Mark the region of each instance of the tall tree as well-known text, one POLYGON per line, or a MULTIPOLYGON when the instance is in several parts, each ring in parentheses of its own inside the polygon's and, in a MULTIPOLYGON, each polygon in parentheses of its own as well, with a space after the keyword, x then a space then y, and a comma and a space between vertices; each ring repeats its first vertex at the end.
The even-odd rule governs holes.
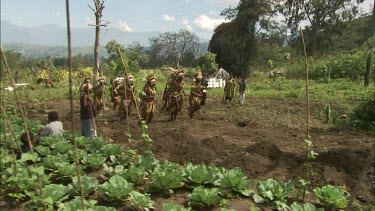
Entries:
POLYGON ((368 45, 369 49, 367 53, 366 64, 365 76, 365 80, 364 84, 365 86, 369 86, 370 82, 370 77, 373 65, 373 59, 375 51, 375 11, 375 0, 374 1, 372 15, 372 19, 370 23, 370 30, 372 34, 372 39, 371 37, 368 41, 368 45), (371 45, 372 43, 372 47, 371 45))
POLYGON ((94 13, 95 17, 95 34, 94 53, 94 70, 93 68, 94 73, 94 77, 98 77, 99 75, 99 62, 100 57, 99 53, 100 47, 100 27, 107 27, 109 23, 110 22, 104 21, 102 19, 102 14, 105 7, 104 4, 104 0, 93 0, 95 8, 95 9, 88 5, 94 13))
POLYGON ((276 13, 274 2, 270 0, 259 1, 257 0, 241 0, 236 8, 231 7, 223 11, 222 14, 228 19, 232 21, 228 23, 224 23, 217 27, 209 45, 209 50, 217 55, 217 61, 219 65, 227 69, 233 73, 240 74, 244 74, 248 72, 257 54, 257 44, 256 35, 263 29, 267 29, 271 19, 276 13), (225 55, 229 55, 229 58, 225 55))
POLYGON ((307 27, 308 31, 311 36, 307 43, 310 43, 312 51, 312 55, 316 55, 317 50, 322 42, 330 38, 334 34, 338 34, 345 28, 345 21, 354 19, 358 12, 358 4, 363 2, 365 0, 358 0, 354 2, 351 0, 289 0, 278 7, 280 12, 285 16, 289 27, 294 30, 298 30, 302 22, 308 22, 309 26, 307 27))
POLYGON ((172 55, 174 57, 175 69, 179 68, 181 59, 185 54, 185 53, 193 48, 195 48, 199 41, 198 37, 193 33, 188 31, 189 30, 181 30, 178 32, 165 32, 159 35, 159 37, 150 39, 150 42, 155 42, 150 44, 155 46, 156 47, 164 46, 165 48, 166 49, 155 48, 155 50, 159 50, 158 53, 163 55, 166 56, 172 55))

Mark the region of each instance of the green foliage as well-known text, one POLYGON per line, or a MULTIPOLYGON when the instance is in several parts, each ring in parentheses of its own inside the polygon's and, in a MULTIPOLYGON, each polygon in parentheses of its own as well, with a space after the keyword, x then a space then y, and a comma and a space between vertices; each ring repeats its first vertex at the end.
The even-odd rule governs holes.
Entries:
POLYGON ((286 183, 277 181, 273 179, 269 179, 265 181, 260 181, 257 186, 258 193, 263 197, 267 198, 272 201, 274 201, 285 202, 287 197, 294 191, 294 182, 290 181, 286 183))
POLYGON ((195 185, 208 184, 213 183, 216 178, 215 173, 217 173, 213 171, 205 165, 204 164, 194 165, 192 163, 188 163, 185 167, 184 170, 187 183, 188 183, 194 186, 195 185))
POLYGON ((99 191, 104 193, 107 200, 111 201, 118 200, 122 200, 126 199, 133 190, 133 185, 132 183, 128 183, 123 177, 116 175, 109 179, 109 182, 106 182, 98 187, 99 191))
POLYGON ((230 196, 234 193, 239 193, 245 196, 249 196, 253 194, 254 192, 250 189, 251 183, 252 185, 252 180, 248 180, 247 176, 243 173, 241 169, 237 167, 238 168, 230 169, 232 170, 223 169, 221 173, 217 174, 219 178, 213 184, 221 188, 221 194, 224 195, 230 196))
POLYGON ((149 185, 149 188, 151 192, 157 192, 161 191, 166 193, 170 193, 170 189, 179 188, 183 186, 183 172, 180 170, 178 165, 167 161, 162 164, 156 167, 154 171, 150 174, 150 177, 151 181, 149 185))
POLYGON ((190 197, 189 206, 203 208, 210 208, 214 206, 216 206, 220 204, 222 199, 219 195, 219 189, 217 188, 210 188, 198 187, 193 190, 193 192, 188 196, 190 197))
POLYGON ((132 191, 130 194, 130 200, 134 207, 138 210, 144 210, 146 211, 155 209, 153 207, 153 203, 149 195, 140 193, 136 191, 132 191))
MULTIPOLYGON (((72 200, 66 203, 62 203, 60 206, 59 211, 84 211, 82 204, 82 201, 80 196, 77 196, 72 200)), ((89 210, 95 208, 95 204, 97 204, 97 201, 93 200, 86 201, 88 200, 83 199, 85 206, 86 210, 89 210)))
POLYGON ((112 155, 117 155, 121 154, 122 150, 121 146, 117 144, 108 144, 104 145, 101 149, 101 153, 107 157, 111 156, 112 155))
MULTIPOLYGON (((86 196, 91 193, 95 191, 98 187, 99 183, 97 179, 93 177, 87 176, 81 176, 81 180, 82 188, 84 196, 86 196)), ((71 191, 73 194, 78 195, 80 194, 80 188, 77 175, 72 178, 73 182, 69 187, 71 191)))
MULTIPOLYGON (((77 175, 77 166, 74 164, 73 166, 71 163, 67 162, 62 162, 60 163, 56 163, 55 166, 57 167, 57 171, 60 176, 69 178, 77 175)), ((81 168, 83 167, 81 166, 80 166, 81 168)))
POLYGON ((53 170, 57 169, 57 168, 56 164, 59 163, 67 162, 68 160, 68 156, 66 155, 47 155, 47 157, 45 157, 41 163, 41 165, 45 167, 46 169, 53 170))
POLYGON ((122 174, 121 172, 121 176, 123 176, 126 180, 131 182, 136 185, 142 183, 145 178, 147 174, 144 167, 140 166, 139 167, 133 164, 131 164, 128 169, 124 170, 122 174))
POLYGON ((83 164, 87 166, 87 167, 91 167, 96 170, 100 168, 104 163, 106 161, 106 157, 101 156, 103 155, 97 154, 89 154, 83 158, 83 164))
POLYGON ((140 155, 138 159, 138 165, 144 167, 146 171, 150 172, 156 168, 159 164, 159 160, 152 156, 148 155, 144 155, 142 156, 140 155))
POLYGON ((85 146, 88 151, 94 154, 96 153, 100 153, 103 146, 106 144, 105 140, 101 137, 95 137, 86 142, 86 146, 85 146))
POLYGON ((299 205, 295 202, 290 206, 290 210, 293 211, 324 211, 324 209, 322 208, 317 208, 313 205, 309 203, 303 204, 304 205, 299 205))
POLYGON ((218 65, 215 60, 216 60, 216 54, 210 52, 206 52, 203 56, 199 58, 198 63, 199 66, 203 73, 210 74, 217 70, 218 69, 218 65))
POLYGON ((43 201, 47 203, 50 206, 52 206, 59 203, 68 198, 68 187, 60 184, 49 184, 51 185, 46 185, 44 188, 44 192, 43 201))
POLYGON ((374 132, 375 126, 375 101, 373 100, 368 100, 370 101, 365 101, 360 103, 356 108, 355 106, 353 113, 350 117, 349 125, 369 130, 373 130, 374 132))
POLYGON ((315 194, 321 204, 329 208, 333 207, 339 209, 345 209, 347 206, 349 202, 342 187, 338 186, 334 186, 329 185, 319 188, 319 187, 314 189, 315 194))
POLYGON ((162 210, 165 211, 191 211, 191 208, 185 208, 179 205, 177 205, 170 203, 166 203, 164 205, 163 203, 163 207, 162 210))

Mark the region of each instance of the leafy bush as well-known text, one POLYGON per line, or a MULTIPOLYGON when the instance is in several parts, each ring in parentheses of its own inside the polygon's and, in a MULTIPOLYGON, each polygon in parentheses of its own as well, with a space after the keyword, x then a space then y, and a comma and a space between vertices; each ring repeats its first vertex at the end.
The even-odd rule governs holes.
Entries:
POLYGON ((353 126, 362 128, 370 130, 372 129, 375 130, 375 100, 371 100, 360 103, 360 105, 355 108, 353 114, 351 115, 349 124, 353 126))
POLYGON ((346 195, 345 194, 343 189, 339 186, 333 186, 330 185, 320 188, 319 187, 314 189, 315 194, 321 204, 327 207, 332 207, 340 209, 345 209, 349 202, 346 195))

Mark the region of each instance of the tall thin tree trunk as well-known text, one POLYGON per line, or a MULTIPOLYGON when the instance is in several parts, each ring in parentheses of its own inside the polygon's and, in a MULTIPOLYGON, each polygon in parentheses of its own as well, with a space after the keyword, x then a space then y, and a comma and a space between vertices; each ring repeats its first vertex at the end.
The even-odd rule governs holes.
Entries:
POLYGON ((100 40, 100 14, 98 13, 95 14, 96 18, 95 35, 94 52, 94 80, 96 81, 99 76, 99 58, 100 40))
POLYGON ((372 70, 373 59, 374 45, 373 47, 369 52, 367 57, 366 68, 365 75, 365 79, 364 86, 369 86, 370 82, 371 68, 372 70))

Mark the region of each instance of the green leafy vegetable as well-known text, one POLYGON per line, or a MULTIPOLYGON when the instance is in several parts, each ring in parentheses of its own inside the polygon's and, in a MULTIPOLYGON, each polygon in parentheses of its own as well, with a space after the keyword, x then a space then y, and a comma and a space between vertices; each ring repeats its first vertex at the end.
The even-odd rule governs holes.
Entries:
POLYGON ((207 166, 203 164, 198 165, 194 165, 190 163, 188 163, 184 169, 184 171, 186 175, 186 181, 194 185, 206 184, 213 183, 213 182, 216 178, 216 177, 211 169, 207 168, 207 166))
POLYGON ((290 207, 290 210, 293 211, 324 211, 324 209, 322 208, 317 208, 313 205, 309 203, 303 204, 302 206, 297 204, 295 201, 290 207))
POLYGON ((334 186, 328 185, 321 188, 315 188, 314 190, 315 194, 319 200, 320 203, 325 206, 330 207, 334 207, 340 209, 345 209, 347 206, 349 201, 348 201, 347 197, 344 192, 343 188, 339 186, 334 186))
POLYGON ((189 206, 203 208, 208 208, 219 205, 222 199, 221 198, 219 195, 219 189, 217 188, 210 188, 198 187, 193 190, 192 194, 189 195, 190 199, 189 206))
POLYGON ((68 187, 60 184, 49 184, 51 185, 46 185, 44 188, 44 197, 43 195, 44 200, 48 205, 52 206, 55 204, 57 204, 68 198, 68 187))
POLYGON ((171 204, 173 203, 165 203, 167 204, 163 204, 163 206, 162 211, 191 211, 191 208, 185 208, 179 205, 171 204))
POLYGON ((100 168, 104 163, 106 160, 106 158, 99 154, 88 154, 87 156, 83 158, 83 162, 86 166, 91 167, 96 170, 100 168))
POLYGON ((272 201, 285 202, 286 198, 294 191, 294 182, 292 181, 286 182, 288 183, 279 182, 273 179, 269 179, 265 181, 260 181, 257 186, 258 193, 262 196, 272 201))
POLYGON ((104 184, 100 185, 98 189, 102 192, 105 193, 107 200, 119 200, 126 199, 129 195, 132 190, 133 192, 133 185, 132 183, 128 183, 123 177, 116 175, 112 177, 111 177, 109 181, 110 182, 105 182, 104 184))
POLYGON ((240 193, 245 196, 249 196, 253 194, 254 192, 249 188, 252 183, 252 180, 248 180, 246 175, 244 174, 240 168, 235 168, 230 170, 224 169, 223 169, 222 173, 218 175, 219 179, 214 182, 215 185, 220 187, 222 190, 221 189, 221 194, 229 196, 234 192, 240 193))
POLYGON ((130 194, 130 200, 134 207, 138 210, 143 210, 147 211, 150 209, 154 209, 153 207, 153 203, 149 195, 145 195, 140 193, 136 191, 132 191, 130 194))
POLYGON ((161 191, 166 193, 170 193, 170 189, 182 187, 183 185, 183 172, 180 170, 178 165, 167 161, 167 162, 164 163, 160 165, 152 172, 150 176, 151 180, 150 187, 150 191, 154 192, 161 191))
MULTIPOLYGON (((145 178, 147 174, 144 167, 140 166, 138 167, 133 164, 127 169, 123 172, 119 174, 124 177, 126 180, 131 182, 134 184, 140 184, 145 178)), ((115 170, 116 172, 116 169, 115 170)))
MULTIPOLYGON (((96 191, 97 188, 99 184, 98 180, 96 178, 88 176, 81 176, 81 181, 83 193, 85 196, 95 191, 96 191)), ((69 185, 70 188, 74 195, 76 195, 80 194, 80 187, 78 181, 78 177, 76 176, 72 178, 73 182, 73 184, 69 185)))
POLYGON ((117 155, 121 154, 122 150, 121 146, 117 144, 108 144, 104 145, 101 149, 101 153, 106 156, 108 157, 112 155, 117 155))

